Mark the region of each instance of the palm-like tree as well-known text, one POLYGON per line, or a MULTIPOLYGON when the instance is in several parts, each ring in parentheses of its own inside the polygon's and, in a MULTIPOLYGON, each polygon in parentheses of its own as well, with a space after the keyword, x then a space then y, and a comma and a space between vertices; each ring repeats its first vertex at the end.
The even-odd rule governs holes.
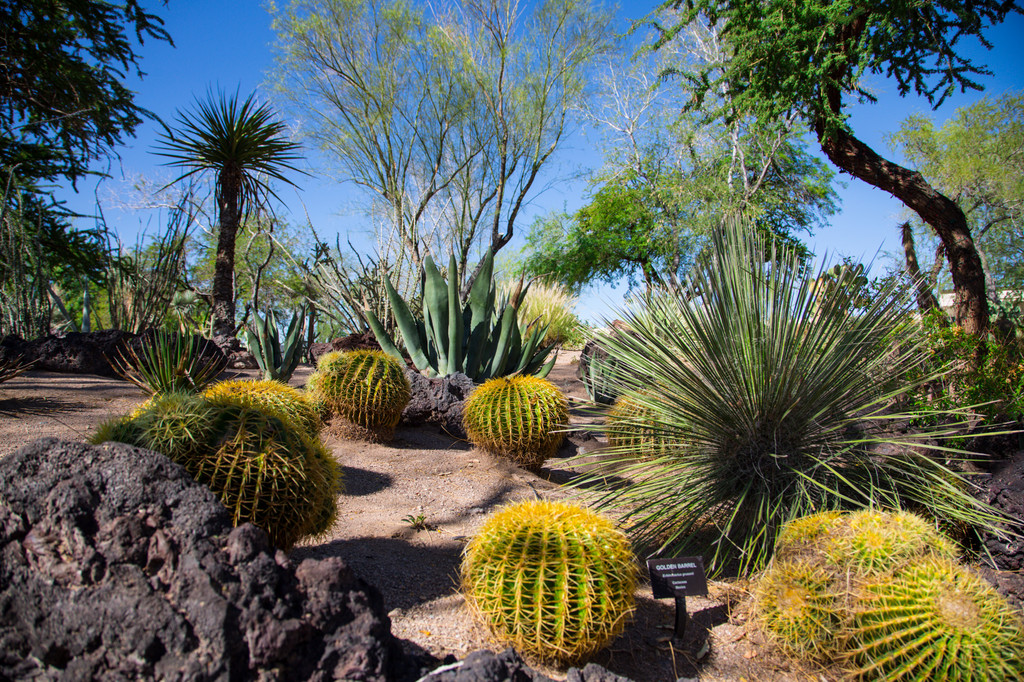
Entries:
POLYGON ((243 217, 269 195, 275 196, 267 183, 273 178, 294 185, 282 174, 286 171, 302 172, 291 164, 300 159, 299 146, 284 137, 284 124, 274 119, 272 109, 266 104, 256 105, 252 94, 240 105, 237 93, 230 97, 210 93, 205 101, 196 100, 196 113, 178 113, 178 126, 161 137, 158 155, 172 159, 166 164, 187 169, 174 183, 209 170, 216 175, 215 186, 219 215, 219 231, 212 292, 213 335, 233 335, 235 315, 234 272, 236 235, 243 217))

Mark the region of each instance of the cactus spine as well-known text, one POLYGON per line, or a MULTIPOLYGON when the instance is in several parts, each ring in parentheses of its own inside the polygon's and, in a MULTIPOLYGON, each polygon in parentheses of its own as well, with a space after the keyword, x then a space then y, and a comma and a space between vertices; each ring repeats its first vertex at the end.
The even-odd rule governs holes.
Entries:
POLYGON ((651 396, 654 392, 648 389, 639 391, 629 391, 619 396, 607 414, 605 422, 609 445, 620 451, 629 451, 639 458, 643 459, 656 457, 664 453, 663 441, 659 438, 657 423, 658 418, 651 406, 651 396))
POLYGON ((390 440, 406 405, 410 398, 410 386, 400 362, 380 351, 358 350, 347 352, 332 352, 321 357, 316 371, 309 377, 308 386, 310 398, 325 419, 335 419, 328 426, 342 436, 371 440, 390 440))
POLYGON ((512 376, 492 379, 479 386, 468 399, 464 408, 463 419, 467 433, 472 443, 486 450, 509 458, 518 465, 535 471, 557 451, 564 439, 564 434, 554 431, 568 422, 568 403, 557 387, 547 380, 528 376, 512 376))
POLYGON ((320 418, 312 404, 304 393, 279 381, 273 380, 252 381, 248 380, 230 380, 214 384, 203 393, 209 400, 227 396, 241 404, 273 414, 284 420, 290 420, 311 438, 317 438, 322 426, 320 418))
POLYGON ((637 567, 627 538, 608 520, 579 506, 551 501, 527 501, 507 506, 487 520, 465 549, 461 572, 464 593, 471 608, 482 618, 497 637, 522 651, 545 660, 571 662, 583 659, 607 645, 622 631, 634 608, 637 567))
POLYGON ((855 608, 850 657, 856 677, 863 680, 889 680, 1000 681, 1021 680, 1024 675, 1024 629, 1019 617, 1003 599, 982 578, 947 560, 933 558, 912 564, 893 579, 879 580, 868 585, 855 608))

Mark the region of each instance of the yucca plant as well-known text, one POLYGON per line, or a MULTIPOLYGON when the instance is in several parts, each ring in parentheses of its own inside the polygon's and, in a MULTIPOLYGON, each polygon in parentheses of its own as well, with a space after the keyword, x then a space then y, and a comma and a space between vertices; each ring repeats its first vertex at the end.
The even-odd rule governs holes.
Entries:
POLYGON ((212 341, 197 335, 189 335, 161 330, 153 330, 137 337, 138 350, 132 341, 123 346, 110 361, 115 372, 150 395, 175 391, 200 392, 226 368, 227 359, 212 341))
POLYGON ((815 290, 799 255, 736 223, 719 232, 683 288, 652 292, 621 314, 630 333, 610 335, 603 343, 624 369, 618 376, 628 388, 643 389, 642 382, 629 377, 657 377, 662 388, 645 403, 649 410, 649 431, 663 449, 654 460, 637 462, 629 446, 613 448, 576 483, 599 491, 598 506, 622 509, 628 530, 647 551, 681 553, 694 549, 706 553, 712 574, 730 563, 742 573, 764 566, 782 523, 817 510, 880 505, 896 508, 909 504, 937 518, 996 528, 1003 519, 996 511, 972 498, 963 480, 942 462, 963 456, 935 444, 936 432, 901 433, 885 426, 913 417, 892 412, 894 398, 914 387, 903 377, 923 359, 924 348, 915 338, 906 295, 896 287, 880 290, 862 309, 851 309, 845 296, 824 296, 815 290), (941 458, 921 453, 928 447, 941 451, 941 458), (896 337, 904 342, 893 352, 896 337), (881 381, 883 367, 890 380, 881 381))

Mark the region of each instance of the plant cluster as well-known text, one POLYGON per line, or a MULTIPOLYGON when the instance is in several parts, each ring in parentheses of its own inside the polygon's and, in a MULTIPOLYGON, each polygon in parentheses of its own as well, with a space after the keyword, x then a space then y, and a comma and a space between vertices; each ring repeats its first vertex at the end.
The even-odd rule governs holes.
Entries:
MULTIPOLYGON (((476 381, 517 373, 545 377, 550 371, 556 359, 546 360, 554 346, 541 344, 547 333, 547 327, 530 330, 518 324, 516 307, 507 301, 496 305, 497 295, 493 277, 493 252, 487 250, 464 306, 459 290, 461 279, 454 254, 450 258, 447 283, 430 257, 425 258, 422 319, 417 319, 407 303, 401 298, 387 278, 385 282, 389 299, 404 346, 416 368, 430 376, 444 376, 460 371, 476 381)), ((381 347, 398 360, 403 360, 402 354, 375 314, 368 310, 366 317, 381 347)))
POLYGON ((171 392, 156 395, 128 417, 111 420, 101 425, 90 442, 118 441, 160 452, 186 469, 198 481, 210 487, 230 511, 236 525, 249 521, 266 531, 272 543, 285 550, 304 537, 322 535, 330 529, 336 516, 336 498, 342 488, 341 470, 321 441, 298 420, 306 409, 300 405, 287 405, 288 401, 305 402, 285 391, 269 391, 265 385, 237 382, 223 389, 215 387, 203 395, 171 392))
POLYGON ((564 440, 565 434, 557 430, 568 423, 568 402, 559 389, 546 379, 518 375, 491 379, 480 386, 470 395, 464 407, 463 420, 466 431, 473 444, 495 454, 509 458, 516 464, 531 470, 538 470, 543 463, 556 452, 564 440))
POLYGON ((124 345, 110 361, 115 372, 147 393, 154 394, 179 391, 198 392, 211 383, 226 367, 227 361, 224 355, 213 342, 200 336, 152 329, 124 345))
POLYGON ((273 309, 268 310, 265 318, 261 319, 258 313, 254 313, 254 319, 250 326, 245 330, 246 346, 253 355, 266 380, 273 380, 287 382, 297 367, 301 359, 304 346, 303 341, 303 324, 306 314, 306 309, 303 305, 294 315, 289 325, 283 343, 280 337, 277 316, 273 309))
MULTIPOLYGON (((561 347, 566 349, 581 348, 584 342, 584 326, 573 311, 578 299, 562 285, 535 281, 521 298, 517 311, 519 323, 531 331, 542 328, 548 330, 541 344, 561 347)), ((502 290, 508 295, 515 291, 513 286, 505 285, 502 290)))
POLYGON ((321 357, 316 370, 310 377, 307 384, 310 399, 324 420, 330 422, 330 427, 345 436, 376 441, 386 441, 391 439, 402 413, 410 398, 410 386, 400 362, 381 351, 357 350, 348 352, 332 352, 321 357))
MULTIPOLYGON (((894 285, 878 293, 859 310, 850 309, 851 295, 824 294, 815 284, 827 267, 810 278, 799 254, 735 223, 716 235, 684 288, 652 292, 621 314, 630 332, 606 336, 604 346, 624 369, 615 374, 623 389, 644 389, 655 376, 661 388, 643 400, 663 451, 657 458, 638 460, 631 445, 614 447, 575 484, 597 491, 599 508, 623 508, 628 530, 640 544, 655 551, 683 553, 697 543, 713 573, 727 567, 754 571, 766 563, 782 523, 815 510, 886 505, 897 509, 909 505, 943 521, 996 528, 1002 516, 970 495, 966 482, 946 464, 963 456, 931 440, 949 429, 904 431, 889 426, 915 417, 914 410, 900 412, 893 407, 894 400, 919 385, 907 375, 927 357, 927 350, 915 336, 906 295, 894 285), (928 447, 943 451, 941 457, 928 455, 928 447), (892 352, 895 338, 907 341, 892 352)), ((857 284, 853 278, 838 278, 834 288, 857 284)))
POLYGON ((495 636, 519 650, 546 660, 572 662, 583 659, 606 646, 621 632, 633 610, 638 570, 628 539, 609 520, 579 506, 566 503, 536 500, 511 504, 490 517, 466 546, 461 569, 463 590, 471 608, 484 620, 495 636))
POLYGON ((1013 680, 1024 665, 1024 625, 1008 604, 982 579, 955 563, 956 547, 923 519, 905 512, 890 513, 870 509, 848 514, 825 512, 793 520, 780 533, 772 566, 753 583, 754 619, 788 654, 825 663, 838 662, 858 680, 1013 680))

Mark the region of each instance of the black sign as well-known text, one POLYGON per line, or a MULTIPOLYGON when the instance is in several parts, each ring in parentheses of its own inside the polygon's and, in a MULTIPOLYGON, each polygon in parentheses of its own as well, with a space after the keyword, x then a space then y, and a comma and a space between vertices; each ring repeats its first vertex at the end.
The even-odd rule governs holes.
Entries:
POLYGON ((702 557, 680 557, 664 559, 652 559, 647 562, 650 575, 653 594, 654 598, 659 599, 663 598, 707 595, 707 584, 702 557))

